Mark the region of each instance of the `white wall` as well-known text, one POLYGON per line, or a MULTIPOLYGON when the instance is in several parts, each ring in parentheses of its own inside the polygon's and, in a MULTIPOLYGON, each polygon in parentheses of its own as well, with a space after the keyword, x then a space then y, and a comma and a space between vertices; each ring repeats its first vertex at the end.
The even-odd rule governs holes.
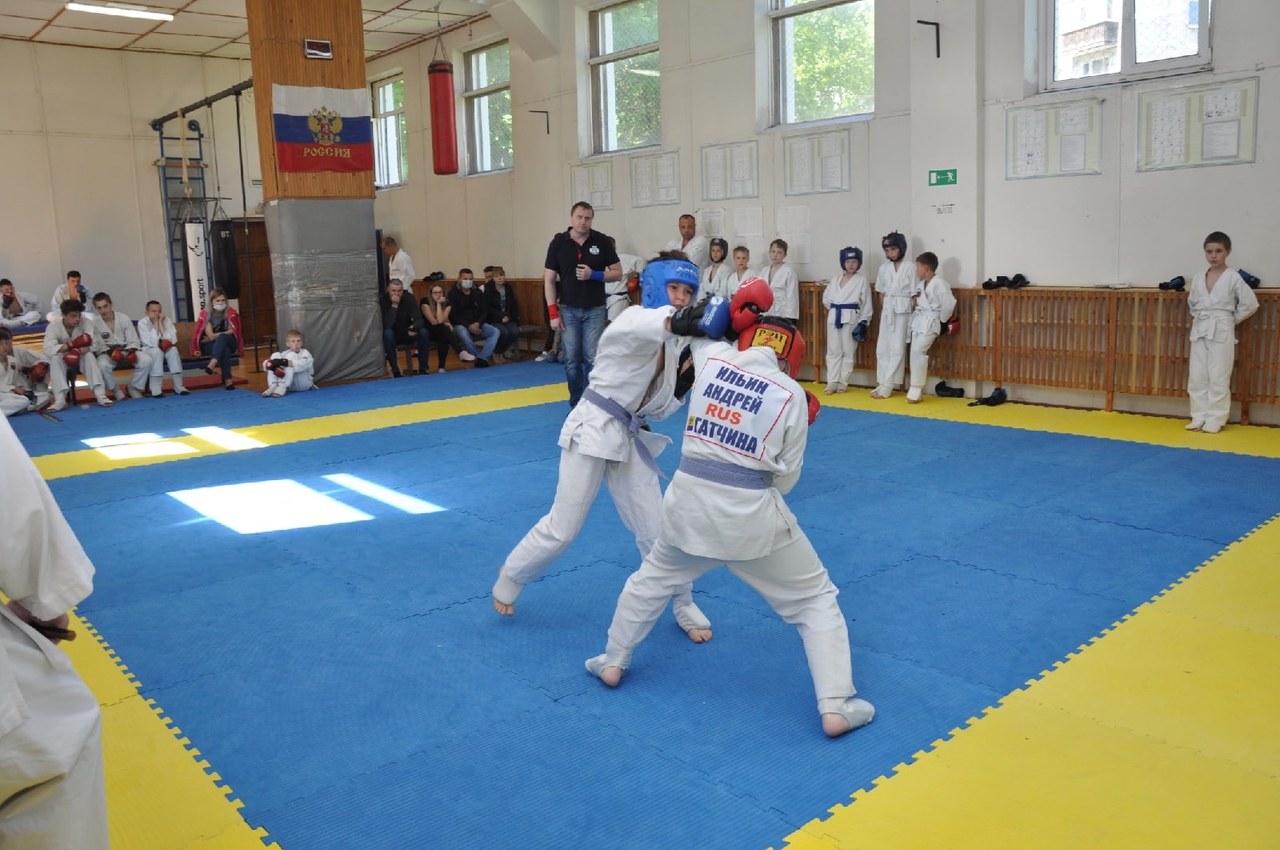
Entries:
MULTIPOLYGON (((110 292, 119 310, 137 318, 147 300, 155 298, 172 310, 166 227, 156 160, 160 157, 158 134, 148 126, 151 120, 234 85, 251 75, 247 62, 44 45, 0 39, 0 184, 4 192, 0 215, 0 276, 12 278, 18 289, 35 293, 45 306, 68 269, 80 270, 90 290, 110 292)), ((189 116, 199 121, 206 135, 206 193, 213 197, 220 182, 223 209, 230 216, 242 213, 234 102, 229 98, 210 109, 201 109, 189 116), (218 149, 216 170, 211 141, 216 135, 218 149)), ((240 106, 244 115, 246 183, 260 175, 252 99, 240 106)), ((250 208, 261 202, 261 190, 249 189, 250 208)), ((176 135, 177 122, 169 123, 165 134, 176 135)), ((196 156, 194 143, 187 155, 196 156)))

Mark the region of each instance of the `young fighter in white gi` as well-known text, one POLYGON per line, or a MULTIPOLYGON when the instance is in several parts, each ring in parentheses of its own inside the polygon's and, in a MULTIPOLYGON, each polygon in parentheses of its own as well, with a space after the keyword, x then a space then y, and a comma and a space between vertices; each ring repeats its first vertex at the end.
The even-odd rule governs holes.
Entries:
POLYGON ((1195 275, 1188 294, 1188 306, 1193 319, 1190 335, 1191 346, 1188 382, 1191 421, 1185 426, 1187 430, 1217 433, 1225 425, 1230 412, 1230 381, 1236 346, 1235 326, 1258 310, 1257 298, 1236 270, 1225 267, 1231 251, 1231 240, 1224 232, 1215 231, 1206 238, 1203 247, 1210 268, 1195 275))
POLYGON ((728 242, 722 238, 716 237, 710 240, 708 265, 701 271, 700 284, 700 294, 705 298, 718 295, 726 301, 730 300, 740 280, 730 284, 731 264, 728 254, 728 242))
POLYGON ((129 398, 143 398, 143 391, 151 371, 151 357, 141 350, 141 344, 132 320, 127 316, 114 310, 112 299, 108 294, 99 291, 93 299, 96 316, 91 320, 86 320, 86 326, 92 320, 94 341, 93 350, 101 371, 106 392, 114 395, 116 400, 122 400, 126 397, 124 388, 117 386, 114 370, 120 367, 133 369, 128 388, 129 398))
POLYGON ((875 313, 869 286, 864 276, 859 273, 862 261, 862 251, 855 247, 846 247, 840 251, 841 271, 827 282, 822 295, 822 302, 828 310, 826 359, 827 383, 825 394, 842 393, 846 391, 855 360, 858 342, 865 338, 866 328, 875 313))
POLYGON ((163 395, 163 377, 166 367, 172 376, 174 394, 186 395, 190 392, 183 386, 183 365, 177 345, 177 335, 176 328, 170 319, 164 315, 162 307, 158 301, 152 300, 146 303, 146 317, 137 324, 137 333, 142 350, 150 359, 149 380, 149 396, 160 399, 163 395))
POLYGON ((728 273, 728 280, 726 285, 732 296, 743 283, 755 276, 749 269, 750 257, 749 249, 741 245, 734 248, 732 255, 733 266, 728 273))
POLYGON ((0 280, 0 326, 9 327, 15 327, 40 323, 45 319, 38 310, 38 300, 33 294, 17 292, 12 282, 8 278, 0 280))
POLYGON ((50 322, 45 332, 43 343, 43 352, 50 365, 50 387, 55 400, 48 410, 55 412, 62 410, 68 405, 68 367, 78 368, 101 406, 110 407, 115 403, 105 392, 102 374, 97 361, 91 351, 94 338, 81 327, 82 321, 83 303, 73 298, 62 301, 59 320, 50 322))
POLYGON ((947 320, 953 315, 957 302, 946 280, 936 275, 938 260, 933 252, 923 252, 916 260, 916 275, 922 280, 915 296, 915 307, 910 320, 910 385, 907 397, 907 403, 917 403, 921 400, 928 373, 928 357, 931 346, 941 332, 942 322, 947 320))
POLYGON ((11 331, 5 327, 0 327, 0 413, 7 417, 27 412, 43 410, 53 402, 47 384, 49 365, 47 359, 33 350, 23 347, 14 348, 11 331))
POLYGON ((792 377, 799 372, 805 342, 790 320, 765 315, 758 325, 744 328, 735 345, 714 342, 695 351, 695 379, 682 446, 682 461, 666 492, 663 503, 661 533, 639 570, 628 579, 617 605, 604 654, 588 659, 586 669, 613 688, 618 685, 636 647, 645 639, 675 586, 685 585, 722 564, 757 591, 783 619, 796 626, 803 641, 825 734, 834 738, 873 720, 872 704, 854 697, 847 625, 836 599, 838 591, 783 497, 799 479, 809 426, 818 413, 818 399, 802 390, 792 377))
POLYGON ((289 391, 299 392, 314 388, 313 373, 314 359, 308 350, 302 347, 304 339, 300 331, 291 330, 286 333, 286 350, 274 353, 262 365, 267 374, 268 386, 262 397, 281 397, 289 391))
POLYGON ((68 657, 53 644, 68 637, 66 612, 89 595, 95 570, 7 420, 0 416, 0 466, 4 471, 4 485, 0 489, 0 540, 4 541, 4 557, 0 559, 0 590, 12 600, 0 610, 0 846, 8 850, 50 850, 56 848, 103 850, 109 846, 101 740, 101 716, 97 701, 74 670, 68 657))
POLYGON ((799 317, 799 284, 797 274, 785 261, 789 248, 788 243, 779 237, 770 243, 769 252, 770 264, 760 271, 759 276, 767 281, 774 295, 774 304, 773 311, 777 315, 797 321, 799 317))
POLYGON ((87 287, 83 284, 80 272, 76 270, 71 270, 67 272, 65 283, 56 288, 51 300, 51 311, 46 318, 50 323, 57 321, 62 314, 61 306, 65 300, 72 299, 79 300, 82 305, 82 313, 92 315, 92 301, 87 287))
POLYGON ((913 296, 918 288, 914 264, 906 259, 907 241, 901 233, 894 231, 882 239, 882 247, 888 260, 879 267, 875 289, 882 295, 881 316, 877 342, 877 386, 871 393, 871 398, 882 399, 889 398, 896 387, 902 384, 906 359, 906 350, 909 339, 909 321, 913 306, 913 296))
MULTIPOLYGON (((671 440, 642 428, 646 418, 663 419, 681 408, 684 393, 678 390, 678 361, 689 336, 721 336, 727 326, 729 305, 717 298, 691 306, 698 290, 698 268, 686 260, 658 259, 647 264, 641 278, 642 304, 625 310, 602 334, 583 403, 574 407, 563 425, 559 440, 561 452, 558 483, 551 511, 542 518, 507 557, 493 590, 494 609, 509 616, 524 586, 536 580, 565 551, 579 533, 603 480, 626 527, 633 533, 642 556, 648 552, 658 534, 661 518, 661 491, 655 457, 671 440)), ((692 600, 690 583, 673 590, 673 611, 679 624, 696 643, 711 639, 710 623, 692 600)))

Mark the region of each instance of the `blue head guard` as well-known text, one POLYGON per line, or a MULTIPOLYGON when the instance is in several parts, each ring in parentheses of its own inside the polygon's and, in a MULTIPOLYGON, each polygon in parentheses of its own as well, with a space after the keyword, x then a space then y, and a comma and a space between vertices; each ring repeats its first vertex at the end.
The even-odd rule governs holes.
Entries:
POLYGON ((840 250, 840 268, 843 270, 845 262, 851 258, 855 259, 861 268, 863 260, 863 254, 860 248, 854 247, 847 247, 840 250))
POLYGON ((642 307, 655 308, 669 306, 670 302, 665 288, 670 281, 693 287, 693 299, 692 303, 696 303, 699 286, 699 271, 697 266, 686 260, 659 260, 648 263, 641 274, 640 285, 642 307))

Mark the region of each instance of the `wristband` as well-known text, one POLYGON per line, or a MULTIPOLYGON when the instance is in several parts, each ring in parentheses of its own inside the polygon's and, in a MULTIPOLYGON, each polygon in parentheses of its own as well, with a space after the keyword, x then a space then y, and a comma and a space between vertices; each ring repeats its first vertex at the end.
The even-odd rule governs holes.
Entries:
POLYGON ((604 282, 604 272, 597 270, 593 270, 590 275, 590 279, 596 281, 604 282))
POLYGON ((550 320, 557 320, 560 318, 558 306, 559 305, 553 304, 548 305, 548 309, 550 320))

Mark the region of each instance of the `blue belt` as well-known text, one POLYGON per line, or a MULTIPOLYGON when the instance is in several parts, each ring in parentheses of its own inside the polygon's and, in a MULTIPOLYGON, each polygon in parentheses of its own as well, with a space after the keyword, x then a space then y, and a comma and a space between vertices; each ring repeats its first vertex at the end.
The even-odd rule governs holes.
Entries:
POLYGON ((666 478, 658 466, 653 456, 642 440, 636 438, 645 422, 644 418, 628 410, 617 402, 595 391, 588 386, 583 391, 581 398, 592 403, 611 416, 625 424, 633 439, 633 443, 641 460, 661 478, 666 478))
POLYGON ((842 328, 845 324, 842 319, 842 310, 846 310, 858 311, 860 307, 859 303, 844 303, 838 304, 834 303, 829 306, 836 310, 835 321, 835 327, 838 329, 842 328))
POLYGON ((678 471, 698 478, 742 489, 759 490, 769 489, 772 485, 772 475, 762 470, 742 467, 731 463, 683 456, 678 471))

